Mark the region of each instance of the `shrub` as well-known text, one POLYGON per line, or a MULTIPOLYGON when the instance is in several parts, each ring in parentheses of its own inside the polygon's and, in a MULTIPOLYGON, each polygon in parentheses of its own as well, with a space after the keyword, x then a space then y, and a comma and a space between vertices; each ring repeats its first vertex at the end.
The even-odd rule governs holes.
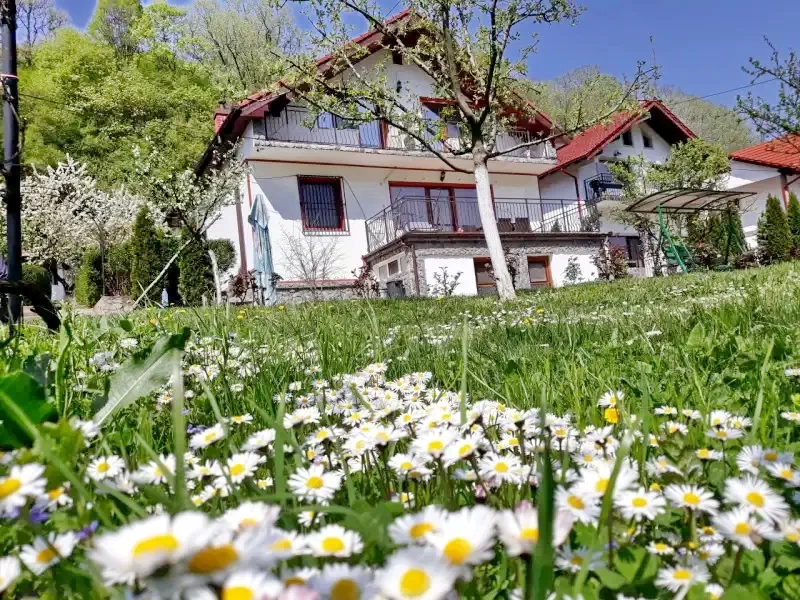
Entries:
POLYGON ((83 306, 92 307, 100 299, 101 291, 100 253, 97 248, 89 248, 83 254, 76 279, 75 290, 75 297, 77 302, 83 306))
POLYGON ((236 259, 236 249, 231 241, 227 239, 215 239, 207 241, 207 248, 213 251, 215 254, 220 273, 224 273, 233 267, 236 259))
POLYGON ((789 201, 787 213, 787 220, 792 239, 792 248, 791 253, 794 258, 800 258, 800 202, 794 192, 789 195, 789 201))
POLYGON ((379 283, 375 276, 371 265, 363 265, 357 269, 352 270, 352 273, 356 279, 354 286, 356 296, 360 298, 376 298, 379 294, 379 283))
POLYGON ((792 238, 786 216, 777 197, 769 195, 767 199, 765 211, 758 220, 758 246, 759 256, 762 263, 768 264, 782 261, 788 259, 792 246, 792 238))
POLYGON ((449 275, 447 267, 440 267, 439 271, 433 273, 434 284, 431 288, 431 295, 437 297, 448 297, 454 294, 463 273, 459 271, 454 275, 449 275))
POLYGON ((49 298, 51 294, 51 283, 49 271, 45 268, 36 264, 24 263, 22 266, 22 278, 25 283, 31 284, 37 288, 45 296, 49 298))
POLYGON ((574 284, 583 281, 583 276, 581 267, 577 256, 571 256, 569 259, 564 271, 564 279, 567 284, 574 284))
MULTIPOLYGON (((151 284, 161 269, 160 243, 153 220, 147 207, 142 207, 138 213, 133 226, 133 232, 131 240, 131 286, 133 295, 138 295, 151 284)), ((148 294, 148 298, 153 301, 159 301, 161 294, 161 286, 155 285, 148 294)))
POLYGON ((621 248, 604 243, 596 255, 592 259, 598 271, 598 278, 602 280, 613 280, 626 278, 629 276, 627 262, 627 257, 625 251, 621 248))
POLYGON ((133 259, 131 241, 116 245, 106 248, 105 282, 107 295, 128 296, 132 294, 132 267, 133 259))
MULTIPOLYGON (((179 259, 180 272, 178 289, 184 304, 191 306, 198 306, 202 304, 204 295, 209 302, 213 300, 214 287, 213 276, 210 258, 207 253, 205 241, 201 238, 195 238, 182 252, 179 259)), ((185 228, 182 233, 183 239, 188 239, 184 236, 194 235, 185 228)))

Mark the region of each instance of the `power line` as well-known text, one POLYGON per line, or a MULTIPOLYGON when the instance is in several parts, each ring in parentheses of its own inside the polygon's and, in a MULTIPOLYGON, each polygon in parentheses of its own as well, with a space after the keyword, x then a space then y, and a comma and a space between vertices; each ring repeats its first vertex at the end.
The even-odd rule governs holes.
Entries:
POLYGON ((731 92, 738 91, 773 82, 778 80, 778 77, 750 84, 730 89, 701 96, 695 96, 685 100, 671 103, 673 106, 696 101, 729 93, 731 92))

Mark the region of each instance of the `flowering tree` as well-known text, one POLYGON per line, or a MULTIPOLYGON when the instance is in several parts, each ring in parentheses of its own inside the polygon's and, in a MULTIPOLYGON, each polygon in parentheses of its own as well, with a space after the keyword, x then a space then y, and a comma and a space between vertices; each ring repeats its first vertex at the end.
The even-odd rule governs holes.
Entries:
POLYGON ((98 244, 104 251, 107 240, 126 236, 141 201, 122 187, 109 193, 97 188, 96 180, 88 173, 87 166, 67 156, 66 160, 55 167, 48 167, 44 173, 36 171, 24 180, 22 187, 23 203, 23 237, 25 254, 39 262, 50 259, 60 262, 71 262, 76 260, 87 246, 98 244))

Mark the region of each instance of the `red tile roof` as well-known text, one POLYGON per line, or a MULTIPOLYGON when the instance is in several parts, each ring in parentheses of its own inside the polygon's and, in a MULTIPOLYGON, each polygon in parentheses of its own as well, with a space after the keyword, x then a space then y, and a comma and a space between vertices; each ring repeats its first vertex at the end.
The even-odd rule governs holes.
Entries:
POLYGON ((793 135, 766 142, 739 150, 729 155, 731 159, 754 164, 800 172, 800 135, 793 135))
MULTIPOLYGON (((560 170, 573 163, 591 158, 603 150, 608 144, 642 118, 641 112, 624 112, 616 115, 607 123, 600 123, 589 128, 577 135, 568 143, 557 150, 558 165, 541 176, 541 178, 553 172, 560 170)), ((676 128, 678 138, 688 139, 696 137, 690 129, 659 100, 650 100, 642 103, 642 107, 652 116, 655 114, 661 117, 661 121, 668 123, 676 128)))

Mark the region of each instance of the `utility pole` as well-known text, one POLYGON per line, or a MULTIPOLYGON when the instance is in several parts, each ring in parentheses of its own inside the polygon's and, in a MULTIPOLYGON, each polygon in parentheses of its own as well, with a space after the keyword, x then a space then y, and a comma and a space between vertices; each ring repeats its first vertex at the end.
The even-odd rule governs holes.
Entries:
MULTIPOLYGON (((4 149, 3 172, 6 184, 6 192, 5 196, 7 221, 8 275, 9 282, 17 282, 22 280, 21 209, 21 191, 20 187, 21 171, 21 150, 19 142, 19 115, 16 36, 16 0, 0 0, 0 23, 2 27, 2 73, 0 77, 3 88, 3 143, 4 149)), ((17 295, 9 295, 9 306, 12 325, 21 322, 21 297, 17 295)))

